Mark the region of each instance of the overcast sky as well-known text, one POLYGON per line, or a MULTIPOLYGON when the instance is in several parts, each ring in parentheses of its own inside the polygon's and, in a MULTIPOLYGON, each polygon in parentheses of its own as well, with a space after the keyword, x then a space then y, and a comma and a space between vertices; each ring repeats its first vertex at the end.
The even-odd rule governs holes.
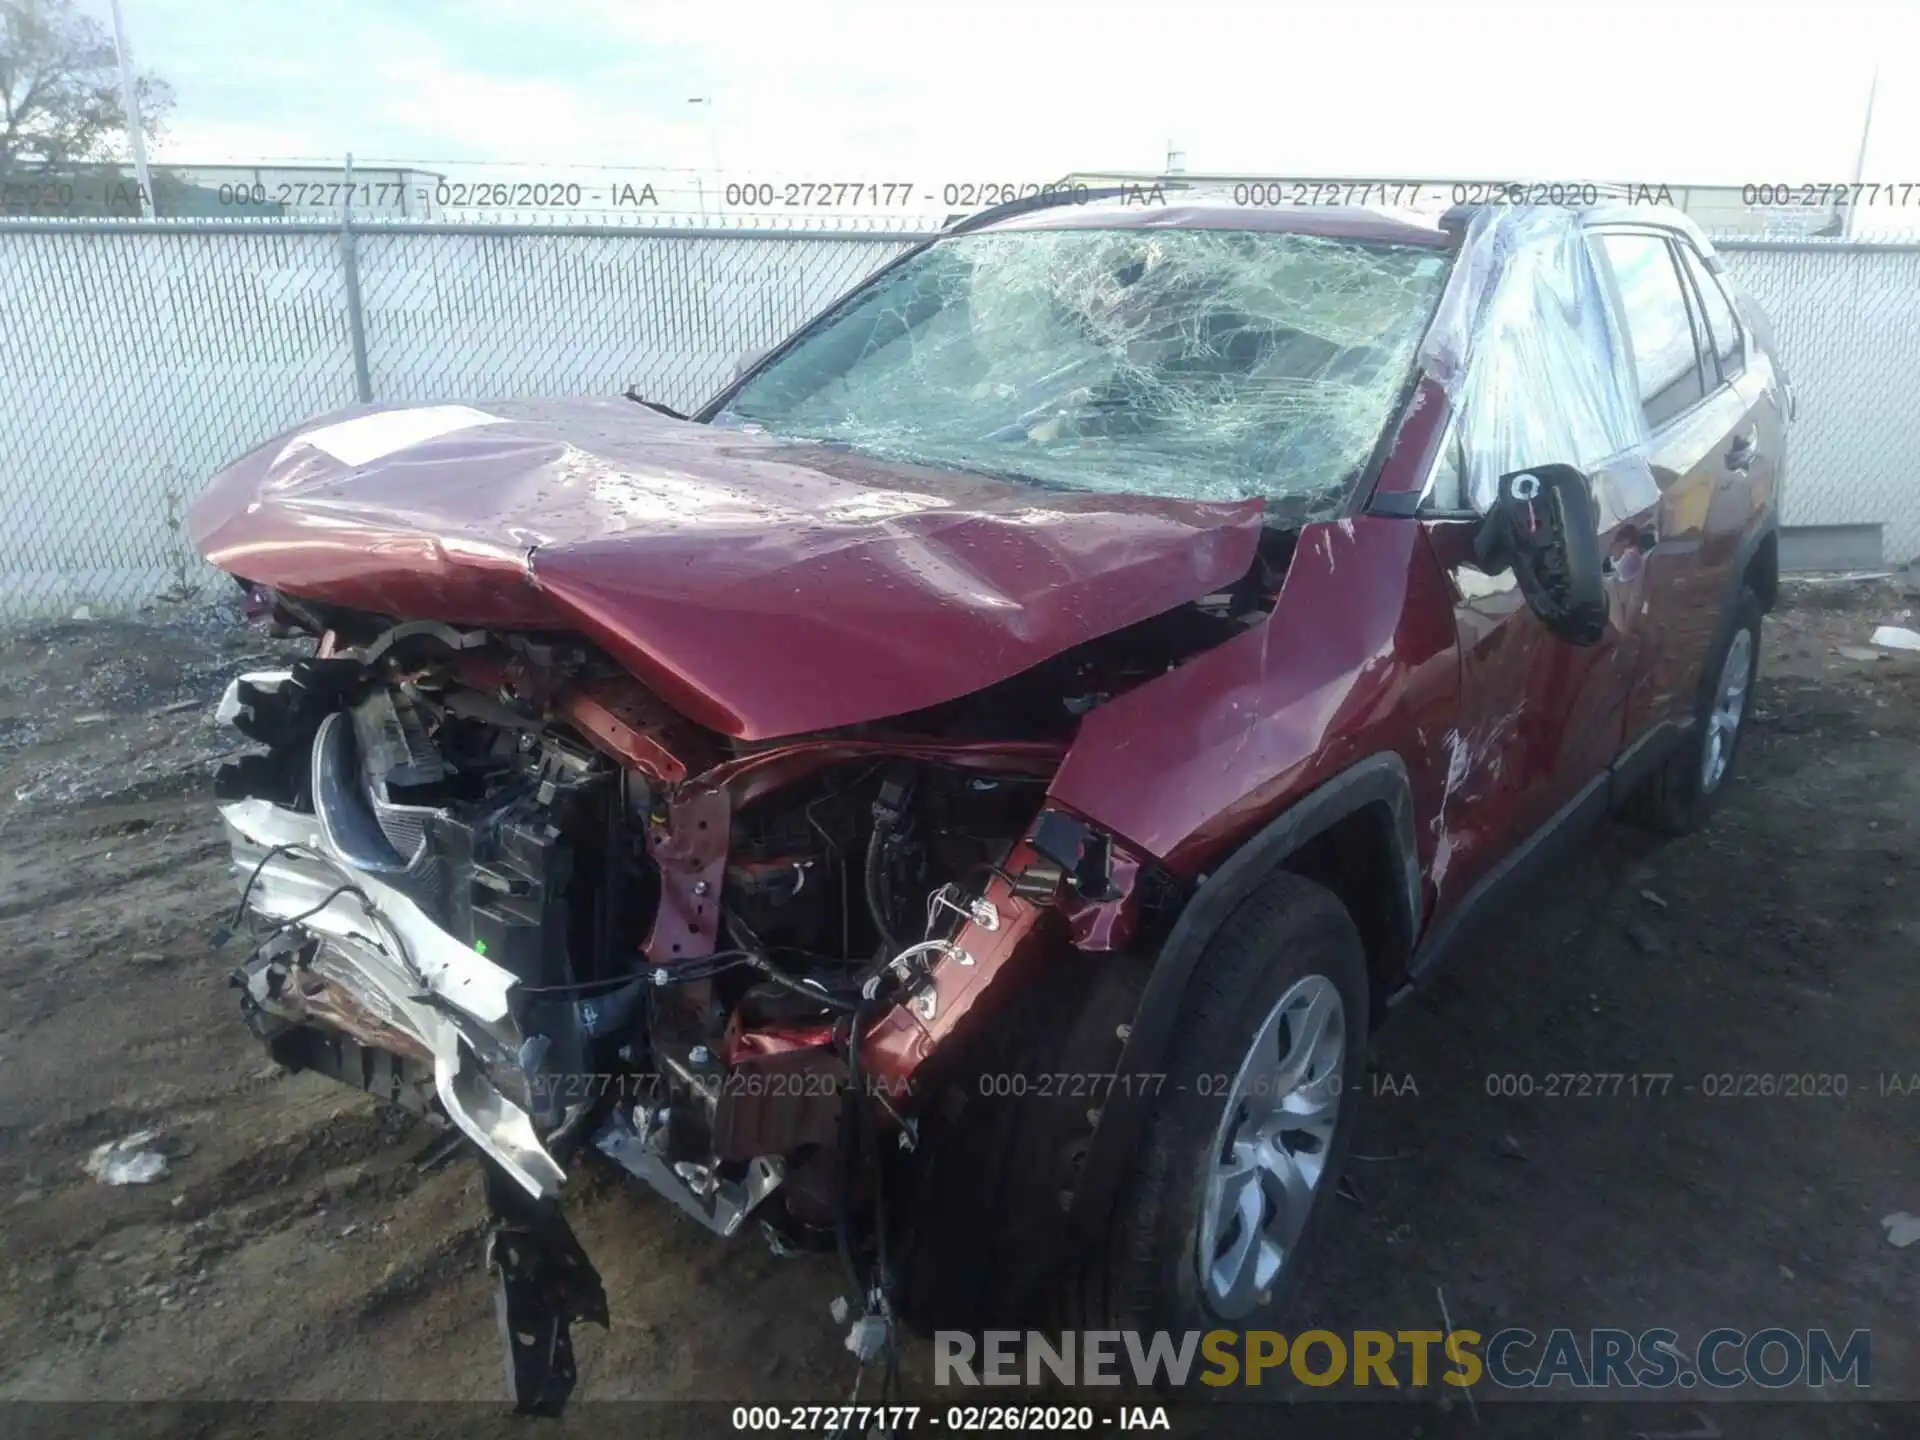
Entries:
MULTIPOLYGON (((772 180, 1043 180, 1073 169, 1159 169, 1171 139, 1194 170, 1747 183, 1850 179, 1873 65, 1882 67, 1867 178, 1920 183, 1920 6, 1860 0, 1799 3, 1472 3, 1233 3, 1229 0, 976 0, 807 3, 803 0, 297 0, 122 0, 135 61, 172 82, 178 102, 154 158, 180 163, 305 158, 446 163, 710 168, 772 180)), ((81 0, 105 18, 109 0, 81 0)))

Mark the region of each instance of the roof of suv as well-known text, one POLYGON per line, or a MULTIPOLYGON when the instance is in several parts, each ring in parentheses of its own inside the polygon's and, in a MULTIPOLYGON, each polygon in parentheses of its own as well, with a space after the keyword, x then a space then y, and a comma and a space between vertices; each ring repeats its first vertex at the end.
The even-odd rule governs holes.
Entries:
MULTIPOLYGON (((1084 200, 1064 191, 1052 199, 1030 198, 972 216, 955 227, 956 233, 1093 228, 1240 230, 1305 234, 1332 238, 1450 248, 1476 212, 1498 208, 1490 205, 1461 205, 1443 213, 1356 206, 1251 206, 1234 203, 1225 192, 1178 190, 1165 194, 1135 186, 1119 194, 1097 191, 1084 200)), ((1712 255, 1711 242, 1691 218, 1674 207, 1608 202, 1576 211, 1583 224, 1635 224, 1656 226, 1686 234, 1704 254, 1712 255)))
POLYGON ((965 232, 1087 228, 1208 229, 1295 233, 1357 240, 1447 248, 1455 239, 1439 225, 1438 216, 1377 208, 1328 206, 1250 206, 1233 204, 1228 198, 1178 190, 1165 198, 1142 199, 1149 191, 1110 197, 1100 192, 1085 201, 1063 196, 1052 203, 1029 206, 1020 201, 999 219, 990 211, 962 223, 958 228, 965 232))

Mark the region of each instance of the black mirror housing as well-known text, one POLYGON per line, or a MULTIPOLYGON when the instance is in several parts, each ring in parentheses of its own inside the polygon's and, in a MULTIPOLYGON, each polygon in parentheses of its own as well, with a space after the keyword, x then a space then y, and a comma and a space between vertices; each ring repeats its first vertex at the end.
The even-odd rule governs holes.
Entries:
POLYGON ((1476 559, 1492 574, 1511 568, 1528 606, 1551 632, 1570 643, 1583 646, 1595 645, 1605 634, 1609 616, 1599 545, 1597 509, 1588 477, 1573 465, 1540 465, 1500 476, 1497 498, 1475 538, 1476 559))

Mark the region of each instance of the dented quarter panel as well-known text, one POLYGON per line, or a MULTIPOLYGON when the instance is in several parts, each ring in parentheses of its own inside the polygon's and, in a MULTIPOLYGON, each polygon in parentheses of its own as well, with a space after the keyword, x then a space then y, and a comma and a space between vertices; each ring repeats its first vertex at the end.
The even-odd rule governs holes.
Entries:
POLYGON ((1085 641, 1165 611, 1236 579, 1251 564, 1264 504, 1070 493, 673 421, 624 399, 497 403, 475 422, 349 463, 296 432, 271 441, 219 474, 191 511, 192 539, 213 565, 300 597, 386 614, 504 628, 572 628, 595 640, 684 716, 725 734, 756 740, 905 714, 974 691, 1085 641))
MULTIPOLYGON (((1458 656, 1448 591, 1419 525, 1409 520, 1364 515, 1305 527, 1272 614, 1242 635, 1088 714, 1051 787, 1050 796, 1182 873, 1199 871, 1285 806, 1354 761, 1381 750, 1398 752, 1407 766, 1419 815, 1434 813, 1446 771, 1440 735, 1460 693, 1458 656)), ((1422 866, 1432 858, 1423 837, 1422 866)))

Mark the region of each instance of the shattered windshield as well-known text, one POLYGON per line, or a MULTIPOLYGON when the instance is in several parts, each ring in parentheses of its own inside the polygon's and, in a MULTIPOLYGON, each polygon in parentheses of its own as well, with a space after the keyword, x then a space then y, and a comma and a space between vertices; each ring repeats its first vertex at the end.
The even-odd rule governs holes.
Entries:
POLYGON ((1365 465, 1396 405, 1445 279, 1446 258, 1430 249, 1278 232, 1062 229, 964 235, 933 244, 855 295, 824 325, 748 381, 714 420, 757 427, 781 437, 840 444, 859 452, 1084 490, 1219 500, 1265 497, 1287 516, 1312 519, 1333 512, 1365 465))

